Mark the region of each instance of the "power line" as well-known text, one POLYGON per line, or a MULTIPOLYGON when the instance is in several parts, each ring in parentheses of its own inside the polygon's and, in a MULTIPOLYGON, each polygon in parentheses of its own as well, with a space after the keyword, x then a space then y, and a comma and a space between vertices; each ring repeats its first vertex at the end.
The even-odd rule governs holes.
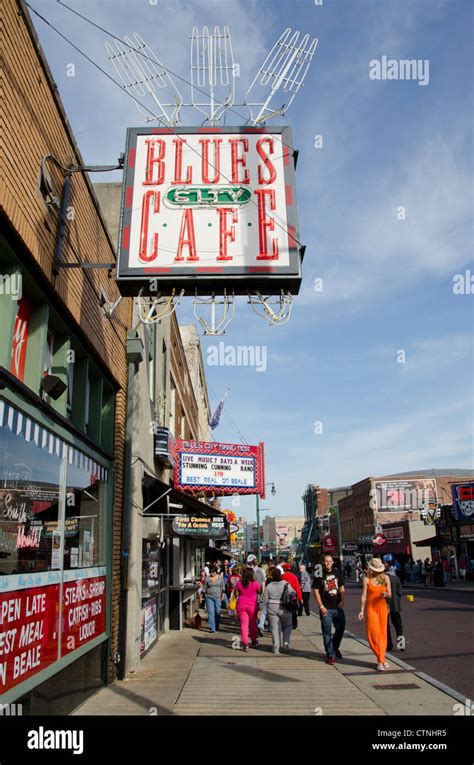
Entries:
MULTIPOLYGON (((26 6, 46 24, 77 51, 81 55, 110 80, 120 88, 121 92, 125 92, 129 96, 136 102, 142 106, 155 118, 162 123, 180 140, 180 136, 170 126, 166 124, 162 118, 156 116, 149 108, 130 93, 124 87, 99 65, 68 38, 50 22, 30 5, 27 1, 26 6)), ((304 245, 292 234, 273 217, 271 220, 289 237, 298 245, 302 248, 304 245)), ((59 0, 56 1, 86 21, 90 21, 76 11, 66 6, 59 0)), ((88 22, 105 33, 115 38, 114 35, 93 22, 88 22)), ((188 144, 189 149, 200 156, 198 150, 188 144)), ((251 197, 248 202, 258 208, 258 205, 251 197)), ((233 182, 221 172, 222 177, 229 183, 233 182)), ((209 166, 217 172, 217 167, 208 161, 209 166)))
MULTIPOLYGON (((56 2, 69 11, 96 28, 132 50, 151 62, 156 65, 158 62, 148 56, 140 50, 138 50, 131 45, 103 27, 85 16, 78 11, 62 2, 62 0, 56 0, 56 2)), ((194 85, 177 73, 165 66, 160 61, 160 65, 167 73, 172 75, 190 87, 206 96, 207 98, 211 98, 211 95, 201 88, 194 85)), ((227 106, 226 109, 237 115, 241 120, 245 120, 244 125, 248 122, 243 115, 236 111, 233 107, 227 106)), ((281 140, 281 143, 295 153, 295 148, 281 140)))

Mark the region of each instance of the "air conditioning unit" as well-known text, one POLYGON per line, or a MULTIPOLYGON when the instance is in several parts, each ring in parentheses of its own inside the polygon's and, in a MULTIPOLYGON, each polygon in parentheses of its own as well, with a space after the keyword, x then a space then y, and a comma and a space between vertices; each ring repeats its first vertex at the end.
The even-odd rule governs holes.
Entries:
POLYGON ((163 427, 159 427, 155 433, 154 450, 155 459, 166 468, 173 469, 175 464, 175 441, 170 429, 163 427))

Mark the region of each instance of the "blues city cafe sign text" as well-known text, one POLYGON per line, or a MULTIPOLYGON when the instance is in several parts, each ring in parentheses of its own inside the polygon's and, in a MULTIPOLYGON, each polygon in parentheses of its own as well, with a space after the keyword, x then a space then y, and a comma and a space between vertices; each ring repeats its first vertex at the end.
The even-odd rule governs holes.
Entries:
POLYGON ((288 289, 296 295, 301 279, 301 248, 299 244, 296 206, 294 162, 290 128, 215 128, 168 129, 134 128, 128 130, 123 190, 118 272, 118 284, 124 294, 131 294, 154 278, 177 285, 198 287, 212 284, 218 291, 232 287, 237 292, 269 286, 288 289))

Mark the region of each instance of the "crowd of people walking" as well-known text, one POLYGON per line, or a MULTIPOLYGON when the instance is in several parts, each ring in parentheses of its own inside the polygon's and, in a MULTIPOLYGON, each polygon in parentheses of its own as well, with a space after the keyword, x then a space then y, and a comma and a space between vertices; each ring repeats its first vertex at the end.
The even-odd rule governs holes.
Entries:
MULTIPOLYGON (((327 664, 333 664, 343 657, 340 648, 346 625, 344 609, 345 585, 344 575, 330 553, 326 553, 312 576, 305 565, 293 566, 285 561, 261 563, 251 554, 245 564, 230 565, 219 561, 202 570, 200 596, 208 614, 208 627, 211 634, 219 630, 222 603, 234 624, 239 624, 241 647, 244 652, 259 646, 259 640, 267 631, 271 633, 273 654, 290 653, 292 630, 297 627, 299 616, 310 615, 311 591, 318 606, 327 664)), ((367 639, 377 661, 377 670, 384 671, 389 668, 385 653, 393 648, 390 624, 395 628, 397 647, 400 651, 405 649, 401 611, 401 582, 393 564, 392 556, 385 556, 385 561, 374 557, 366 567, 363 575, 359 620, 365 620, 367 639)))

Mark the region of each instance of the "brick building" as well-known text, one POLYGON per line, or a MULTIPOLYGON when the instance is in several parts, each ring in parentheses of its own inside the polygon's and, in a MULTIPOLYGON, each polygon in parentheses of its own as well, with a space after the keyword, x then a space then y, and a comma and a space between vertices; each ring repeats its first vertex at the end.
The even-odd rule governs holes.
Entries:
POLYGON ((390 552, 405 560, 412 556, 417 559, 431 557, 431 545, 413 547, 415 543, 436 536, 437 510, 439 506, 451 504, 451 484, 473 479, 472 471, 461 469, 432 469, 425 471, 415 471, 385 476, 367 478, 353 485, 351 494, 338 502, 342 542, 357 544, 359 552, 378 555, 390 552), (379 547, 373 544, 374 534, 381 532, 388 539, 385 545, 379 547))
POLYGON ((3 38, 4 89, 0 199, 1 232, 0 247, 1 288, 0 293, 0 534, 0 598, 13 630, 31 621, 31 640, 11 642, 0 663, 0 690, 2 702, 22 701, 25 713, 56 713, 68 711, 115 674, 119 624, 120 558, 127 373, 127 331, 130 321, 130 300, 122 300, 111 317, 103 305, 115 302, 119 295, 110 268, 115 260, 114 248, 87 173, 79 169, 84 165, 24 2, 5 0, 3 38), (104 266, 85 269, 86 263, 104 266))

